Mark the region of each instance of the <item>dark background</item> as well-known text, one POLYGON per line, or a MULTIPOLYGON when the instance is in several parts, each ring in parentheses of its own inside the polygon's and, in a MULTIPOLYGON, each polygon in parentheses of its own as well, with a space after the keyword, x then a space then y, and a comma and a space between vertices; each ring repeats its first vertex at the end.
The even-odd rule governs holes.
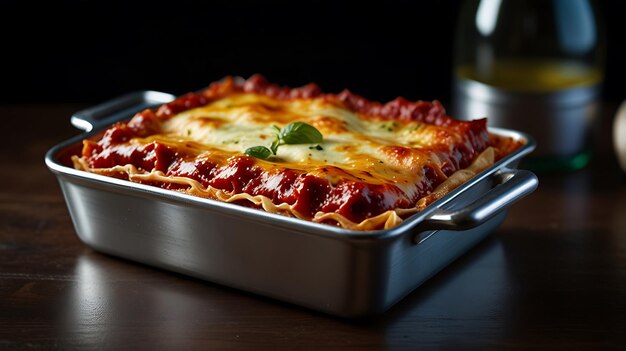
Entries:
MULTIPOLYGON (((226 75, 248 76, 260 72, 273 82, 295 86, 315 81, 326 91, 336 92, 346 88, 375 100, 389 100, 401 95, 413 100, 419 99, 448 101, 450 96, 452 51, 455 26, 461 1, 389 1, 373 3, 357 1, 239 1, 218 2, 200 1, 157 1, 141 3, 129 2, 53 1, 41 4, 22 1, 0 3, 0 31, 2 38, 0 103, 97 102, 135 90, 150 89, 179 94, 198 89, 226 75)), ((626 97, 626 57, 625 0, 605 0, 598 3, 605 24, 608 44, 604 98, 616 102, 626 97)))

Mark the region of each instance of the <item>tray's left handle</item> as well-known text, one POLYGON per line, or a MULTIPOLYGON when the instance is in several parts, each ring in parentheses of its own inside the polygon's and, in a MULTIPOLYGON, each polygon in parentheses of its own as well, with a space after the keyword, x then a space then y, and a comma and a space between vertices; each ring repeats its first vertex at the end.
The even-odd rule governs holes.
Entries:
POLYGON ((494 174, 497 185, 478 200, 461 209, 453 210, 438 209, 434 211, 421 222, 420 227, 426 230, 442 229, 453 230, 465 230, 473 228, 483 223, 522 198, 531 193, 538 187, 538 177, 533 173, 526 170, 502 170, 494 174))
POLYGON ((135 113, 150 107, 169 102, 175 99, 175 95, 154 91, 141 91, 127 94, 87 109, 77 112, 71 116, 71 121, 72 125, 77 128, 87 132, 126 118, 132 117, 135 113))

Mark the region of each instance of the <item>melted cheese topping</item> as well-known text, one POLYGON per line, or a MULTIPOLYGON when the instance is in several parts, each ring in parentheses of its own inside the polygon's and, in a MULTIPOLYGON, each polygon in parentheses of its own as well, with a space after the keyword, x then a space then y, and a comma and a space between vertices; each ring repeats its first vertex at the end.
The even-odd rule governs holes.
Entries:
MULTIPOLYGON (((289 123, 299 121, 313 125, 323 134, 324 139, 319 148, 314 144, 281 145, 276 156, 259 163, 267 169, 281 167, 304 171, 313 175, 330 178, 332 184, 340 178, 358 180, 376 184, 394 182, 410 197, 415 190, 415 173, 407 172, 406 164, 393 155, 391 148, 397 144, 412 148, 422 148, 449 141, 448 133, 443 128, 416 122, 404 123, 379 119, 366 119, 322 99, 296 100, 278 100, 258 94, 235 94, 206 105, 179 113, 164 123, 161 134, 142 139, 134 139, 138 143, 149 143, 154 141, 179 147, 183 145, 200 155, 204 152, 211 155, 211 160, 220 159, 225 160, 231 156, 242 153, 249 147, 260 145, 268 147, 275 138, 276 132, 273 126, 283 127, 289 123), (337 170, 327 166, 336 166, 343 170, 337 170)), ((426 162, 437 161, 437 156, 433 151, 412 149, 412 166, 417 167, 426 162)))

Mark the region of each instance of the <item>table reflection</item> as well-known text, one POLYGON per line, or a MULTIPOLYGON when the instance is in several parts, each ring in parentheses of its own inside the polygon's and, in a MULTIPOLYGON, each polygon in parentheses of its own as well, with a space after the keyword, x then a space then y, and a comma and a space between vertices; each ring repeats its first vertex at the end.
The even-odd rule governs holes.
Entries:
POLYGON ((210 333, 212 324, 223 329, 237 313, 237 309, 230 305, 231 311, 224 311, 219 302, 222 295, 236 293, 226 288, 222 288, 169 273, 92 252, 78 257, 75 268, 76 281, 63 307, 62 332, 66 340, 80 340, 80 346, 89 345, 114 349, 121 346, 138 345, 152 345, 159 348, 184 344, 186 337, 192 337, 199 330, 191 328, 201 321, 205 332, 210 333), (137 340, 137 333, 141 330, 150 330, 148 340, 137 340), (136 273, 141 270, 146 272, 152 278, 136 280, 136 273))
POLYGON ((405 300, 392 309, 384 318, 388 319, 385 334, 389 348, 404 347, 416 343, 425 344, 454 345, 462 340, 464 345, 473 344, 480 345, 486 336, 490 338, 500 338, 507 329, 507 325, 502 323, 499 317, 508 314, 508 305, 513 287, 511 282, 506 252, 500 240, 490 237, 476 247, 415 291, 405 300), (447 333, 430 332, 445 326, 447 333))

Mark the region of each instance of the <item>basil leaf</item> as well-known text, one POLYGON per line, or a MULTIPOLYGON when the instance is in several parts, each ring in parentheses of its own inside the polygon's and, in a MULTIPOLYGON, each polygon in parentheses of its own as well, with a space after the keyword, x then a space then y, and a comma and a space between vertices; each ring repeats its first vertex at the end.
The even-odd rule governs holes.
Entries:
POLYGON ((301 144, 320 143, 323 141, 323 137, 321 133, 314 127, 310 125, 303 122, 293 122, 282 128, 280 132, 279 137, 285 144, 301 144))
POLYGON ((245 154, 253 157, 266 160, 267 159, 272 155, 272 151, 266 147, 264 146, 254 146, 249 148, 244 151, 245 154))

